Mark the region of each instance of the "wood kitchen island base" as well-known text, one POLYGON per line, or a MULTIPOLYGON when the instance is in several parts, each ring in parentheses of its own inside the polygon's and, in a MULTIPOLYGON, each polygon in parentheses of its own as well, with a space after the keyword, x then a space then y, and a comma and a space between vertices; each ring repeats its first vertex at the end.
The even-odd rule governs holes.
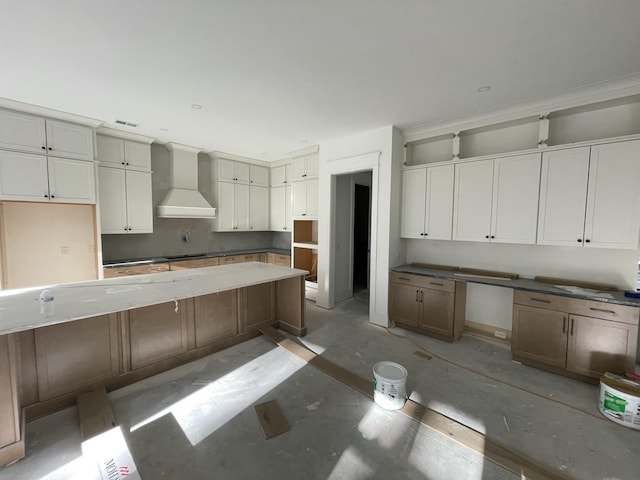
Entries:
MULTIPOLYGON (((250 280, 238 288, 222 289, 203 288, 199 276, 227 273, 230 280, 238 270, 252 270, 245 264, 220 267, 210 267, 195 275, 191 272, 172 272, 150 275, 163 291, 167 289, 166 282, 192 281, 197 295, 104 313, 76 320, 59 320, 54 324, 0 335, 0 467, 24 457, 24 419, 29 420, 74 405, 79 395, 100 388, 114 390, 260 335, 259 329, 266 326, 277 326, 299 337, 306 334, 305 318, 304 271, 268 265, 256 267, 250 280), (270 277, 271 270, 273 281, 260 281, 270 277)), ((110 289, 124 288, 119 279, 110 279, 90 285, 110 289)), ((83 293, 79 291, 77 301, 81 303, 83 293)), ((131 279, 127 279, 126 287, 132 287, 131 279)))

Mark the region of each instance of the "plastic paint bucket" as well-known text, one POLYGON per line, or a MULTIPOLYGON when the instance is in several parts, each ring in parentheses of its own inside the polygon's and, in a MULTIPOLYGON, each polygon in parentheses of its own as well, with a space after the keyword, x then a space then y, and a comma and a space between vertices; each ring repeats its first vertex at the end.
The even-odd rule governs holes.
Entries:
POLYGON ((406 399, 406 389, 407 371, 402 365, 392 362, 385 361, 376 363, 373 367, 374 381, 374 399, 377 404, 382 407, 389 410, 397 410, 404 406, 406 399))
POLYGON ((598 407, 600 412, 608 419, 621 425, 635 429, 640 429, 640 386, 638 383, 617 375, 609 373, 605 373, 601 378, 599 394, 599 402, 598 407))

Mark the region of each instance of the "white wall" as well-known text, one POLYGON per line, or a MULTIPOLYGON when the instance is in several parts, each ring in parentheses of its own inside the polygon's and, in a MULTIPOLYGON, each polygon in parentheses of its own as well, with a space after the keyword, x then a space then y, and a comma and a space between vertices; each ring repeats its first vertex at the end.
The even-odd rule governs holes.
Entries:
POLYGON ((333 195, 335 191, 335 175, 372 170, 372 206, 370 299, 369 312, 370 322, 385 326, 388 326, 388 273, 390 265, 390 247, 400 247, 401 251, 396 254, 404 259, 404 250, 399 239, 399 228, 391 233, 391 225, 400 221, 391 218, 391 214, 399 216, 400 206, 399 180, 401 157, 397 154, 403 149, 393 143, 401 142, 400 134, 391 126, 320 144, 319 153, 319 222, 321 226, 318 239, 319 275, 317 305, 326 308, 332 308, 335 303, 335 233, 334 220, 336 204, 333 195))
MULTIPOLYGON (((544 276, 611 284, 622 288, 635 290, 636 284, 638 252, 633 250, 600 249, 580 247, 561 247, 530 245, 498 244, 475 242, 413 240, 405 240, 407 247, 406 263, 417 262, 452 265, 517 273, 524 278, 532 278, 536 276, 544 276)), ((512 289, 478 285, 468 284, 466 319, 475 322, 511 329, 512 289)))

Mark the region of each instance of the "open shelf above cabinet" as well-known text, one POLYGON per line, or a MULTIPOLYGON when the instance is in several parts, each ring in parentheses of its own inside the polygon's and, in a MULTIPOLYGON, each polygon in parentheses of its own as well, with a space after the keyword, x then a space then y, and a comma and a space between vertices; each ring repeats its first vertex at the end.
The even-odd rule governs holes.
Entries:
POLYGON ((452 160, 454 158, 453 153, 453 144, 455 136, 453 133, 417 141, 405 143, 405 166, 412 166, 429 164, 452 160))
POLYGON ((538 148, 539 134, 539 116, 534 116, 507 122, 468 130, 460 131, 460 145, 459 158, 470 158, 538 148))

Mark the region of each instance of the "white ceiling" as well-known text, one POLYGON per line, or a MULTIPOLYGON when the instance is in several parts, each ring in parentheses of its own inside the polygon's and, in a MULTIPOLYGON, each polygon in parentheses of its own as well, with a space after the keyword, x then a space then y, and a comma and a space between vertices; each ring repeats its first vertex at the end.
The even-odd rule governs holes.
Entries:
POLYGON ((136 132, 167 141, 266 159, 281 158, 287 151, 387 125, 407 127, 453 119, 640 72, 640 0, 283 0, 0 0, 0 97, 98 119, 111 126, 116 118, 140 124, 136 132), (491 85, 489 92, 478 93, 479 86, 491 85), (193 103, 203 106, 201 110, 190 108, 193 103))

